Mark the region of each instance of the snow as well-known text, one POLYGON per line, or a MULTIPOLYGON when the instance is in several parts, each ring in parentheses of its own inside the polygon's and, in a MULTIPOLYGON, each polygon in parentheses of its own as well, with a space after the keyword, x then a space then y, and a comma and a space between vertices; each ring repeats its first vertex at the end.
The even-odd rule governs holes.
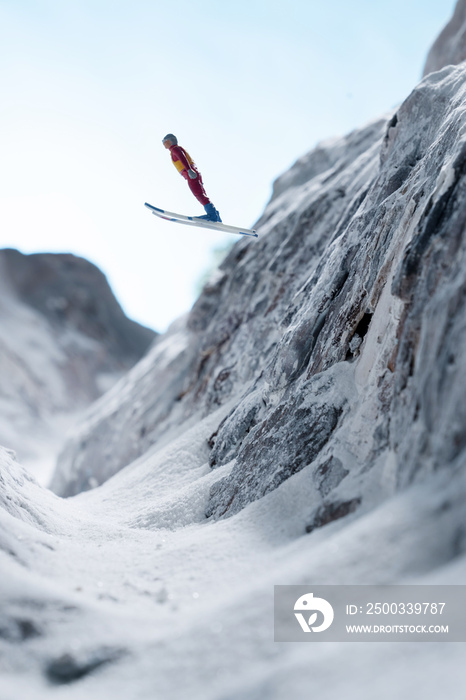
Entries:
POLYGON ((0 394, 0 414, 3 418, 0 428, 0 444, 14 445, 29 468, 43 484, 49 483, 66 432, 76 421, 80 412, 71 409, 66 384, 57 368, 65 363, 65 356, 53 338, 46 321, 31 309, 11 298, 2 284, 0 288, 0 371, 3 379, 0 394))
POLYGON ((42 488, 1 450, 1 472, 14 499, 1 513, 2 536, 0 596, 7 602, 0 619, 2 658, 2 699, 24 696, 34 700, 46 698, 146 698, 155 697, 186 698, 272 698, 320 696, 334 699, 344 690, 347 698, 394 697, 391 679, 396 678, 396 697, 410 699, 414 689, 425 697, 461 697, 462 644, 379 644, 283 645, 273 643, 273 585, 287 583, 335 583, 444 582, 465 580, 466 556, 453 559, 449 547, 452 531, 461 522, 466 482, 463 474, 460 490, 444 473, 393 497, 360 517, 353 516, 306 535, 304 531, 314 489, 309 469, 304 469, 267 496, 251 504, 234 518, 208 523, 200 516, 209 483, 229 469, 228 465, 213 472, 207 467, 205 441, 223 411, 206 419, 158 452, 139 460, 95 490, 64 501, 42 488), (61 685, 52 674, 53 668, 65 666, 66 654, 76 667, 102 663, 78 680, 61 685), (449 499, 457 522, 446 511, 442 522, 432 516, 449 499), (11 640, 21 635, 16 619, 31 631, 19 646, 11 640), (429 682, 424 685, 426 663, 429 667, 429 682), (397 557, 393 557, 393 541, 397 542, 397 557))

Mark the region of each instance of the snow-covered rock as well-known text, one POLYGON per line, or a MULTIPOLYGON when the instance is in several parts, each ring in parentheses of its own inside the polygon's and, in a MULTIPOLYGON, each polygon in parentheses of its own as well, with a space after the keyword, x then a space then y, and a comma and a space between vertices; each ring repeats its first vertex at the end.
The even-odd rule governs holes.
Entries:
POLYGON ((16 249, 0 250, 0 371, 2 379, 0 386, 0 442, 16 450, 20 458, 37 471, 43 471, 41 459, 63 440, 63 431, 75 420, 75 416, 111 386, 141 358, 154 338, 154 332, 128 319, 114 297, 104 275, 88 261, 69 254, 44 254, 24 255, 16 249))
MULTIPOLYGON (((345 193, 347 209, 340 221, 328 231, 327 245, 318 264, 308 266, 282 319, 283 334, 267 367, 219 429, 211 459, 212 467, 235 458, 235 464, 229 475, 213 487, 207 515, 230 515, 310 463, 318 466, 336 455, 350 474, 344 482, 347 495, 364 500, 360 479, 371 469, 390 470, 393 488, 408 484, 417 477, 445 467, 464 453, 466 421, 462 384, 458 380, 466 370, 466 355, 459 350, 464 346, 466 313, 462 291, 466 283, 464 264, 466 209, 466 68, 447 68, 424 79, 388 123, 380 148, 380 166, 361 182, 357 160, 351 165, 351 172, 339 171, 332 187, 345 193), (233 443, 224 457, 223 445, 233 443), (250 411, 253 395, 257 411, 250 411)), ((320 214, 321 200, 326 196, 325 185, 307 199, 305 224, 298 219, 282 247, 294 244, 297 253, 289 270, 298 276, 303 255, 298 245, 309 246, 307 232, 314 233, 325 221, 325 213, 320 214)))
POLYGON ((453 16, 437 38, 429 52, 426 61, 424 69, 424 76, 431 72, 439 70, 447 65, 458 64, 466 60, 466 0, 457 0, 453 16))

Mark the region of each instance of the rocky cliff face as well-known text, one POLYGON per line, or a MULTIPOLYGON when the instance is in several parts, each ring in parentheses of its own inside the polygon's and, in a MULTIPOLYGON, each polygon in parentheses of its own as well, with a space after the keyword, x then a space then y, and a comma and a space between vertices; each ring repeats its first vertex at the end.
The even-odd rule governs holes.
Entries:
POLYGON ((48 439, 53 436, 56 420, 61 430, 66 422, 61 419, 86 407, 112 385, 142 357, 155 336, 154 332, 126 318, 102 273, 88 261, 71 255, 46 254, 24 255, 16 250, 0 250, 0 363, 2 378, 0 392, 2 424, 0 428, 0 441, 17 450, 22 459, 31 459, 40 447, 41 439, 46 441, 45 450, 49 449, 48 439))
POLYGON ((443 30, 433 45, 428 55, 424 69, 424 76, 431 72, 437 71, 442 68, 448 65, 456 65, 466 60, 466 0, 457 0, 455 10, 452 18, 443 30))

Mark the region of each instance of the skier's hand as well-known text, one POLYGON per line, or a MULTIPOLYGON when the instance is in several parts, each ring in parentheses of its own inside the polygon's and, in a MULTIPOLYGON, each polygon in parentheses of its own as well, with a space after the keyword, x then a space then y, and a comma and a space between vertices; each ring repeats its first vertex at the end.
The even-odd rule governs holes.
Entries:
POLYGON ((197 175, 195 171, 191 169, 188 169, 188 175, 190 179, 196 179, 197 177, 197 175))

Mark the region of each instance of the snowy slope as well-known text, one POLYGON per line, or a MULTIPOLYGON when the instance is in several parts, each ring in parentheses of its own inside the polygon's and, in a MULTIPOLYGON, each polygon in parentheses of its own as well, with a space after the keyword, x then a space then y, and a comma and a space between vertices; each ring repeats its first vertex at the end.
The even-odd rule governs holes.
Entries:
POLYGON ((459 582, 466 574, 466 556, 453 546, 464 523, 465 478, 463 469, 453 481, 444 472, 362 514, 305 535, 316 487, 305 469, 235 517, 205 525, 203 513, 215 473, 208 469, 206 439, 223 414, 222 408, 166 447, 116 475, 100 488, 65 502, 38 487, 2 453, 1 469, 10 498, 1 512, 2 526, 0 595, 5 604, 1 608, 2 700, 25 696, 33 700, 55 698, 187 698, 306 698, 315 694, 323 698, 392 698, 395 677, 398 698, 461 698, 464 679, 463 644, 379 644, 283 645, 273 643, 273 584, 283 583, 459 582))
POLYGON ((155 336, 154 332, 127 319, 113 295, 103 274, 89 262, 71 255, 45 254, 24 255, 16 250, 0 250, 0 370, 2 378, 0 389, 0 443, 16 450, 21 458, 45 483, 53 465, 53 453, 62 442, 65 430, 75 422, 78 414, 113 384, 133 365, 139 360, 155 336))
POLYGON ((239 241, 206 287, 189 315, 180 319, 112 390, 93 405, 62 454, 53 486, 66 500, 39 486, 7 452, 0 450, 0 698, 80 699, 301 700, 316 697, 324 700, 461 699, 465 696, 464 643, 283 644, 273 643, 273 588, 274 584, 465 583, 466 414, 464 400, 466 313, 466 69, 464 65, 429 74, 397 111, 342 138, 322 144, 277 181, 272 199, 260 220, 258 241, 239 241))

